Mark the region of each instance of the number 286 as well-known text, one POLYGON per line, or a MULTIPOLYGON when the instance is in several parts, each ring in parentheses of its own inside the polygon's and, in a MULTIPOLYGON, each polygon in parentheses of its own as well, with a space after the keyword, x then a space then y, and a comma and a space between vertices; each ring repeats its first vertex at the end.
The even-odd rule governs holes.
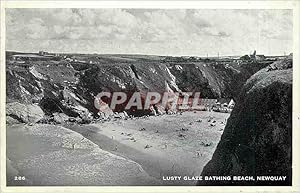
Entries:
POLYGON ((26 176, 15 176, 14 179, 15 181, 19 181, 27 179, 24 177, 26 176))

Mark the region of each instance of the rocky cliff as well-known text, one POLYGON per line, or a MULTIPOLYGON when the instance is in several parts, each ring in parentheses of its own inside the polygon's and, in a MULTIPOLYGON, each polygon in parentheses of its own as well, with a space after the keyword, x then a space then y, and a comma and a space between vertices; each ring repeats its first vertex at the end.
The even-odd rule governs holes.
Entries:
POLYGON ((199 181, 198 185, 241 185, 245 184, 262 185, 291 185, 292 141, 292 60, 289 58, 284 60, 277 62, 259 71, 248 79, 242 90, 235 107, 228 121, 221 139, 211 160, 204 168, 201 175, 208 176, 288 176, 285 181, 215 181, 199 181))
POLYGON ((123 91, 129 94, 137 91, 144 92, 151 91, 162 92, 201 92, 201 97, 207 98, 230 97, 235 98, 238 94, 241 87, 250 76, 260 69, 268 65, 269 62, 256 63, 247 61, 240 61, 228 60, 224 61, 208 60, 199 60, 195 61, 185 60, 166 60, 165 57, 153 56, 125 55, 69 55, 51 60, 45 61, 34 60, 18 61, 12 60, 8 52, 6 73, 7 81, 7 103, 16 102, 30 104, 34 103, 40 106, 46 115, 52 116, 55 113, 62 113, 72 117, 79 117, 85 119, 96 115, 97 110, 94 106, 94 98, 99 92, 104 91, 114 92, 117 91, 123 91))

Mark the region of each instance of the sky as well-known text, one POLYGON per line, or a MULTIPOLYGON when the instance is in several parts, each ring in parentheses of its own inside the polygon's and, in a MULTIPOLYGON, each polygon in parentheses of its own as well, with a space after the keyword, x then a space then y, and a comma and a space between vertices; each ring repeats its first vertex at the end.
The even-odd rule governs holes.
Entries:
POLYGON ((73 9, 69 8, 59 9, 41 9, 6 9, 6 50, 15 51, 31 52, 46 51, 60 53, 82 53, 115 54, 143 54, 177 56, 217 56, 219 51, 220 56, 239 55, 248 54, 256 50, 258 54, 273 55, 281 55, 292 52, 293 46, 293 33, 292 10, 271 10, 255 9, 249 10, 219 9, 215 10, 209 9, 97 9, 73 9))

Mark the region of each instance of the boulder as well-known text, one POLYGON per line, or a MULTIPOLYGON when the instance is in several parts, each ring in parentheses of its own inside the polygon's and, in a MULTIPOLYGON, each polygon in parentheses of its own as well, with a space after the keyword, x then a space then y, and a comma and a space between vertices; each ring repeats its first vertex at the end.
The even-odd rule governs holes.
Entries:
POLYGON ((10 116, 7 116, 6 119, 6 124, 10 125, 17 124, 23 121, 17 119, 10 116))
POLYGON ((115 112, 113 117, 119 119, 123 118, 122 117, 121 113, 122 115, 122 113, 115 112))
POLYGON ((56 123, 63 123, 69 120, 69 116, 68 116, 63 113, 55 113, 53 114, 54 120, 56 123))
POLYGON ((35 123, 42 119, 44 117, 44 113, 43 111, 38 105, 34 104, 23 104, 18 102, 14 102, 12 103, 7 103, 6 106, 6 115, 15 119, 19 121, 19 122, 28 123, 35 123))
POLYGON ((204 168, 201 175, 206 176, 255 176, 286 176, 288 178, 284 181, 199 181, 197 185, 291 185, 292 159, 292 71, 291 67, 283 70, 269 71, 263 69, 252 76, 243 87, 241 94, 224 130, 222 137, 212 158, 204 168))
POLYGON ((109 118, 110 117, 116 116, 115 115, 115 113, 110 108, 108 104, 99 99, 95 98, 94 102, 94 106, 99 110, 97 114, 101 120, 105 120, 109 118))
POLYGON ((68 121, 71 122, 75 122, 79 123, 83 121, 82 120, 80 117, 73 118, 75 117, 69 117, 68 121))
POLYGON ((125 119, 126 118, 126 114, 127 114, 125 111, 124 112, 120 112, 118 115, 120 119, 125 119), (125 112, 125 113, 124 112, 125 112), (126 114, 125 114, 126 113, 126 114))
POLYGON ((124 117, 127 118, 129 117, 128 113, 125 111, 123 111, 124 117))

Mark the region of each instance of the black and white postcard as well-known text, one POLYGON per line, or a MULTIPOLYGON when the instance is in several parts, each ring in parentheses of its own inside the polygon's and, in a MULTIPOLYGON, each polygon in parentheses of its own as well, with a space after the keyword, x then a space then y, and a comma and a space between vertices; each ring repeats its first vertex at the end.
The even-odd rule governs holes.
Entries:
POLYGON ((269 1, 203 2, 199 1, 177 2, 87 2, 75 1, 39 2, 3 1, 1 5, 1 176, 1 188, 5 192, 15 191, 20 192, 38 188, 42 191, 61 191, 70 186, 70 191, 90 191, 105 187, 122 191, 128 188, 140 188, 135 190, 160 192, 176 186, 184 186, 191 191, 223 190, 239 186, 234 191, 257 191, 249 188, 254 186, 266 191, 282 191, 299 191, 299 175, 296 171, 299 165, 299 115, 297 87, 299 92, 299 7, 299 1, 269 1))

